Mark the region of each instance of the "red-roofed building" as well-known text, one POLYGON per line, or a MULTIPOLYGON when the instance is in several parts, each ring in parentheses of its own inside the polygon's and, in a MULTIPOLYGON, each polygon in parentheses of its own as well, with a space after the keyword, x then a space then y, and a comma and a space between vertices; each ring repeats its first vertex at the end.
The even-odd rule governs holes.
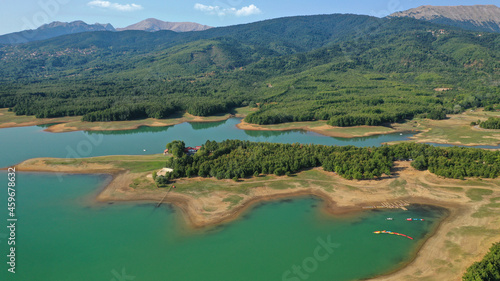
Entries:
MULTIPOLYGON (((195 146, 197 147, 192 148, 194 147, 186 147, 184 150, 185 153, 192 154, 196 153, 200 148, 201 150, 201 146, 195 146)), ((169 149, 165 149, 164 151, 164 155, 166 155, 169 151, 169 149)))
POLYGON ((197 152, 201 147, 202 146, 199 146, 195 147, 187 147, 183 150, 187 153, 193 154, 197 152))

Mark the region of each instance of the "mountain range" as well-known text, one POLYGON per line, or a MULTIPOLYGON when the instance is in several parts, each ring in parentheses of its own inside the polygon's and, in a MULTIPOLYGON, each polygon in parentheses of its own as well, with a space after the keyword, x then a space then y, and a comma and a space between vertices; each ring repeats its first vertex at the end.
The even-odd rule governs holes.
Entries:
MULTIPOLYGON (((127 31, 134 30, 152 32, 167 30, 178 32, 203 31, 213 27, 192 22, 167 22, 152 18, 150 18, 123 28, 115 28, 110 24, 95 24, 89 25, 82 21, 76 21, 68 23, 62 22, 55 22, 43 25, 34 30, 28 30, 2 35, 0 37, 0 44, 17 44, 48 39, 68 34, 72 34, 84 32, 105 31, 127 31)), ((430 22, 448 25, 474 31, 500 32, 500 8, 494 5, 451 6, 432 6, 426 5, 404 11, 394 13, 388 16, 388 18, 399 17, 409 17, 430 22)))
POLYGON ((358 15, 335 14, 326 15, 285 17, 246 24, 213 28, 196 32, 177 32, 166 30, 151 32, 132 30, 117 32, 110 31, 77 33, 25 44, 0 46, 0 108, 9 108, 18 115, 35 115, 39 117, 80 116, 87 121, 131 120, 149 117, 164 118, 179 112, 187 112, 199 116, 227 113, 234 107, 259 104, 258 109, 246 118, 247 123, 268 124, 298 121, 325 120, 334 126, 380 125, 418 117, 443 118, 448 113, 459 113, 468 108, 500 104, 500 48, 500 34, 468 31, 457 27, 404 17, 380 18, 358 15), (443 88, 451 89, 444 92, 435 91, 443 88))
POLYGON ((393 13, 388 17, 409 17, 429 21, 435 23, 445 24, 455 26, 466 29, 476 31, 500 32, 500 8, 494 5, 483 5, 461 6, 434 6, 426 5, 400 12, 393 13))
POLYGON ((43 40, 56 37, 63 35, 70 34, 85 32, 98 31, 115 31, 115 28, 110 24, 98 24, 98 23, 90 25, 82 21, 74 21, 69 23, 65 22, 54 22, 47 24, 45 24, 36 29, 32 30, 26 30, 19 32, 12 33, 0 36, 0 44, 14 44, 27 43, 27 42, 43 40))
POLYGON ((0 44, 18 44, 48 39, 64 35, 86 32, 105 31, 117 31, 138 30, 152 32, 163 30, 170 30, 178 32, 200 31, 212 28, 212 27, 191 22, 166 22, 156 19, 150 18, 124 28, 115 28, 110 24, 100 24, 98 23, 90 25, 82 21, 66 22, 54 22, 40 26, 39 28, 32 30, 28 30, 2 35, 0 37, 0 44))

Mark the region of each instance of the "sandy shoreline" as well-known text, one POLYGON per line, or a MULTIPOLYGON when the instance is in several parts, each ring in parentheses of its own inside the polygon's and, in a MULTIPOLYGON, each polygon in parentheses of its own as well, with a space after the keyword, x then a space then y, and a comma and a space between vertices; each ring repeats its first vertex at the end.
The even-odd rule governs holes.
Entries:
MULTIPOLYGON (((300 130, 309 131, 320 134, 325 136, 345 138, 349 138, 364 137, 396 133, 402 133, 407 131, 395 129, 391 131, 381 132, 369 132, 361 134, 351 134, 349 133, 330 131, 336 129, 342 130, 346 128, 340 127, 336 127, 328 125, 324 125, 313 127, 306 124, 308 122, 296 122, 304 125, 298 126, 290 126, 282 128, 274 128, 264 127, 267 125, 259 125, 248 123, 243 120, 235 126, 241 130, 262 131, 281 131, 300 130)), ((355 126, 355 128, 370 128, 370 126, 355 126)))
POLYGON ((203 123, 224 121, 230 118, 237 117, 245 117, 245 115, 239 113, 205 117, 195 116, 185 113, 166 119, 158 119, 150 118, 138 120, 103 122, 85 122, 81 121, 81 116, 53 118, 36 118, 33 116, 13 116, 13 113, 9 112, 5 108, 0 110, 1 117, 7 114, 11 117, 5 119, 11 121, 4 121, 0 118, 0 129, 41 125, 51 125, 44 129, 44 131, 55 133, 71 132, 78 131, 118 131, 133 130, 142 127, 164 127, 171 126, 187 122, 203 123))
MULTIPOLYGON (((334 191, 327 191, 313 181, 306 187, 298 186, 291 189, 273 189, 266 186, 266 181, 260 186, 251 189, 248 194, 237 194, 243 198, 236 206, 224 201, 231 192, 225 191, 216 191, 204 194, 169 192, 164 202, 178 207, 189 226, 196 228, 210 227, 235 220, 258 203, 286 198, 305 196, 316 196, 325 202, 325 211, 333 215, 346 215, 366 211, 363 207, 382 204, 381 202, 396 202, 404 200, 412 204, 433 205, 448 209, 450 213, 430 237, 420 247, 413 259, 404 266, 387 275, 377 277, 372 280, 413 280, 433 276, 443 280, 461 280, 462 273, 473 262, 478 260, 485 254, 492 243, 500 240, 499 220, 500 216, 495 216, 476 218, 472 215, 488 203, 472 201, 463 194, 449 188, 464 185, 463 181, 440 178, 428 172, 415 171, 409 166, 409 162, 399 162, 393 177, 380 180, 360 181, 349 181, 320 169, 316 170, 331 178, 334 191), (459 232, 470 228, 486 229, 489 235, 481 236, 459 232), (398 187, 398 182, 405 182, 402 187, 398 187)), ((157 203, 165 197, 166 189, 151 189, 137 190, 130 187, 130 183, 139 176, 148 179, 148 173, 135 173, 109 165, 92 163, 79 166, 63 165, 49 165, 44 162, 54 158, 40 158, 25 161, 15 167, 19 172, 28 171, 60 173, 110 174, 113 178, 110 182, 95 198, 97 202, 148 202, 157 203)), ((495 192, 490 197, 500 197, 500 180, 483 180, 475 186, 473 182, 462 188, 489 188, 495 192)), ((203 181, 202 178, 180 180, 175 184, 180 186, 194 181, 203 181)), ((277 177, 269 182, 282 178, 277 177)))
MULTIPOLYGON (((237 129, 255 131, 282 131, 301 130, 313 132, 322 135, 332 137, 350 138, 365 137, 397 133, 414 132, 419 132, 408 139, 420 143, 430 143, 456 145, 461 145, 469 147, 479 146, 483 145, 495 147, 500 145, 500 130, 489 130, 479 129, 472 127, 472 131, 490 132, 491 136, 484 137, 490 141, 483 143, 464 143, 459 140, 450 140, 446 139, 446 135, 439 137, 430 137, 425 135, 432 129, 421 127, 418 121, 415 126, 409 126, 402 124, 391 124, 391 127, 374 127, 366 126, 344 127, 336 127, 327 125, 325 121, 296 122, 273 125, 261 125, 251 124, 243 120, 236 125, 237 129)), ((80 121, 79 117, 68 117, 44 119, 37 119, 32 116, 22 116, 14 117, 12 112, 8 112, 7 109, 0 109, 0 128, 9 128, 53 124, 43 130, 47 132, 58 133, 80 131, 118 131, 133 130, 142 127, 166 127, 188 122, 200 123, 224 121, 234 117, 243 119, 246 115, 245 111, 242 113, 228 114, 221 116, 202 117, 190 115, 186 113, 167 119, 149 119, 125 121, 101 122, 84 122, 80 121), (13 120, 17 120, 17 122, 10 122, 13 120)), ((453 115, 450 120, 441 120, 439 124, 449 124, 453 126, 469 127, 470 117, 463 115, 453 115)), ((439 121, 429 121, 438 124, 439 121)), ((489 148, 492 149, 500 149, 500 148, 489 148)))
MULTIPOLYGON (((225 116, 205 118, 186 114, 188 117, 164 119, 150 119, 126 121, 100 122, 86 122, 71 120, 58 120, 58 118, 48 119, 37 119, 32 121, 19 123, 9 122, 0 124, 0 128, 9 128, 51 124, 56 123, 44 129, 45 132, 57 133, 81 131, 117 131, 134 130, 143 127, 164 127, 176 125, 186 122, 204 123, 224 121, 230 118, 243 118, 243 115, 226 114, 225 116)), ((248 123, 243 120, 235 126, 239 129, 255 131, 280 131, 301 130, 314 132, 325 136, 347 138, 365 137, 379 135, 406 132, 402 130, 394 130, 383 132, 371 132, 360 134, 354 134, 331 131, 336 128, 340 130, 346 129, 339 127, 334 127, 327 125, 312 127, 305 125, 296 127, 292 126, 278 129, 265 127, 248 123)), ((368 126, 357 126, 357 128, 371 128, 368 126)))

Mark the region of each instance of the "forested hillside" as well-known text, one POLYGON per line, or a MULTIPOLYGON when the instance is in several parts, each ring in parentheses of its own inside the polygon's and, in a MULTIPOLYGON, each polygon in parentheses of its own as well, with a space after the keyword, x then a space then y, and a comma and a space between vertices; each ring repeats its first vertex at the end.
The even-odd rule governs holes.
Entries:
POLYGON ((16 46, 0 47, 0 107, 9 107, 18 114, 35 115, 39 117, 82 115, 85 121, 104 121, 137 119, 146 117, 165 118, 178 111, 186 111, 194 115, 206 116, 229 111, 234 107, 245 105, 258 105, 260 109, 247 117, 246 121, 259 124, 268 124, 292 121, 329 120, 329 124, 339 126, 364 125, 376 125, 408 119, 419 116, 442 120, 447 113, 457 113, 472 107, 500 104, 500 90, 498 86, 500 59, 500 35, 476 33, 407 18, 382 19, 355 15, 320 15, 322 16, 291 17, 195 32, 180 33, 161 31, 153 33, 138 31, 82 33, 16 46))

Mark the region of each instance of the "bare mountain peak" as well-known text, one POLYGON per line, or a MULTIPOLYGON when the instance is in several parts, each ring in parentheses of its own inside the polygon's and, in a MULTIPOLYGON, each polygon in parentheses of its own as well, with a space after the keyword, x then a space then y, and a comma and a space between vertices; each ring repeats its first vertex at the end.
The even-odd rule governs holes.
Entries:
POLYGON ((115 31, 114 27, 110 24, 109 23, 105 24, 96 23, 94 24, 88 24, 83 21, 79 20, 71 22, 64 22, 56 21, 40 26, 37 30, 49 29, 54 28, 60 28, 79 29, 79 32, 86 31, 104 31, 102 30, 111 31, 115 31))
POLYGON ((212 27, 192 22, 167 22, 163 21, 153 18, 150 18, 124 28, 117 28, 116 31, 133 30, 139 30, 153 32, 161 30, 171 30, 177 32, 200 31, 208 29, 212 27))
POLYGON ((392 14, 388 17, 412 17, 412 18, 425 20, 437 23, 442 23, 479 31, 480 30, 494 32, 500 32, 500 8, 494 5, 448 6, 437 6, 426 5, 392 14))
POLYGON ((115 31, 114 27, 110 24, 88 24, 80 20, 67 23, 69 22, 63 22, 55 21, 41 26, 33 30, 26 30, 19 32, 11 33, 0 36, 0 44, 18 44, 48 39, 64 35, 84 32, 105 31, 115 31))

